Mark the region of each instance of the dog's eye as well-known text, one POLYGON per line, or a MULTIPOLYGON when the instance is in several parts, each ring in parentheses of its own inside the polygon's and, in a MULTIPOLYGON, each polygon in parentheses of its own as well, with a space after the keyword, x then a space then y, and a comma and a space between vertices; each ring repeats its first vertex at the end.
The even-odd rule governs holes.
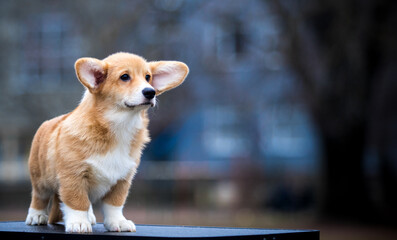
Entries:
POLYGON ((145 77, 146 81, 148 81, 149 83, 151 76, 147 74, 145 77))
POLYGON ((123 81, 127 81, 130 80, 130 76, 128 74, 124 74, 119 78, 123 81))

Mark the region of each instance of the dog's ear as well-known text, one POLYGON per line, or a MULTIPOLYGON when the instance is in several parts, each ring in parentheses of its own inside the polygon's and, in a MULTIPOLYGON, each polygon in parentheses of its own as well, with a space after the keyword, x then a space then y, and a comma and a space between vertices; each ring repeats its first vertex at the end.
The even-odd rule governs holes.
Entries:
POLYGON ((157 96, 164 92, 174 88, 180 85, 184 80, 189 73, 189 69, 187 65, 181 62, 175 61, 159 61, 155 62, 149 62, 152 74, 152 80, 151 85, 155 88, 157 96))
POLYGON ((75 70, 78 78, 81 83, 92 93, 96 93, 99 89, 102 83, 105 81, 107 73, 107 67, 105 63, 100 60, 93 58, 81 58, 76 61, 75 66, 75 70))

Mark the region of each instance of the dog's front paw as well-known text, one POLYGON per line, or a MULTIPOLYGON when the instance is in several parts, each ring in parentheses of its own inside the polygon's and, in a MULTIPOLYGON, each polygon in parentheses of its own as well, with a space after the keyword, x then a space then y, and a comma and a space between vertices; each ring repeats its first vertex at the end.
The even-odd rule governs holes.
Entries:
POLYGON ((48 220, 48 216, 45 210, 38 210, 31 208, 29 208, 28 215, 25 222, 28 225, 47 225, 48 220))
POLYGON ((128 220, 123 216, 122 211, 123 206, 115 206, 108 204, 104 203, 103 206, 104 220, 104 224, 105 228, 109 231, 116 232, 120 232, 124 231, 135 232, 136 230, 135 224, 132 221, 128 220))
POLYGON ((65 204, 62 204, 61 207, 62 210, 64 215, 65 229, 66 232, 75 233, 88 233, 92 232, 91 219, 89 219, 89 211, 85 211, 75 210, 69 207, 65 204))
POLYGON ((65 223, 65 230, 66 232, 75 233, 88 233, 92 232, 92 227, 90 222, 86 220, 80 220, 82 221, 69 222, 65 223))
POLYGON ((104 223, 105 228, 109 231, 116 232, 136 232, 136 228, 134 223, 130 220, 128 220, 124 218, 120 219, 114 219, 106 220, 104 223))

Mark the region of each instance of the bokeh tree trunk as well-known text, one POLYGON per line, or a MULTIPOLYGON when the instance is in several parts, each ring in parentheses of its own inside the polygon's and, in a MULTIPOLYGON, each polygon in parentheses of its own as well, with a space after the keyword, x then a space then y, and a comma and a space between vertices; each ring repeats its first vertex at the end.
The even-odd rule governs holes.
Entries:
MULTIPOLYGON (((387 159, 382 157, 387 149, 392 149, 397 137, 385 129, 395 128, 396 122, 384 121, 382 117, 373 117, 373 113, 382 116, 390 116, 385 111, 397 112, 391 107, 378 108, 382 105, 390 106, 397 103, 396 94, 392 94, 387 102, 381 96, 395 92, 396 88, 378 88, 379 83, 395 80, 396 76, 383 74, 385 65, 392 65, 396 70, 397 42, 396 29, 397 20, 396 15, 397 5, 395 1, 379 1, 375 0, 359 1, 335 1, 331 0, 321 1, 274 1, 270 3, 282 23, 282 38, 285 42, 284 55, 288 63, 295 72, 302 86, 303 97, 319 130, 323 145, 323 209, 322 213, 328 216, 365 220, 385 217, 376 210, 379 206, 395 198, 395 191, 391 191, 390 186, 396 179, 396 166, 392 166, 385 171, 384 165, 391 162, 389 158, 396 158, 397 154, 389 154, 387 159), (368 171, 365 171, 365 159, 370 149, 374 150, 379 167, 376 171, 383 194, 380 201, 375 202, 368 179, 368 171), (388 141, 383 141, 386 134, 388 141)), ((395 211, 396 207, 389 204, 383 213, 395 211)))
POLYGON ((365 143, 365 130, 364 126, 357 126, 356 129, 347 132, 343 135, 339 137, 334 137, 327 135, 323 135, 324 157, 324 164, 323 169, 324 173, 323 196, 324 200, 323 211, 327 216, 340 217, 352 217, 359 219, 368 215, 368 213, 373 211, 370 204, 364 173, 363 158, 365 143))

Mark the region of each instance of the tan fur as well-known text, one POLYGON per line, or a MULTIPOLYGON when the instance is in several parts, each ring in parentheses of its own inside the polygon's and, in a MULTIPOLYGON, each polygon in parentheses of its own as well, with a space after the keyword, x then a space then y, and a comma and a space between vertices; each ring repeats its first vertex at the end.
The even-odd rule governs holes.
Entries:
POLYGON ((59 207, 60 203, 59 195, 58 194, 54 194, 53 196, 51 209, 48 221, 49 224, 53 224, 62 220, 62 213, 59 207))
MULTIPOLYGON (((52 206, 49 219, 50 224, 56 222, 62 218, 62 214, 59 208, 59 203, 62 202, 75 210, 87 211, 90 206, 89 191, 101 184, 92 168, 85 160, 94 155, 103 155, 114 149, 118 140, 112 130, 112 126, 105 116, 109 110, 120 111, 132 111, 115 105, 115 102, 119 102, 122 96, 127 95, 141 83, 145 81, 145 75, 149 73, 152 77, 149 83, 152 84, 156 68, 161 62, 148 63, 141 57, 126 53, 117 53, 103 60, 99 60, 91 58, 83 58, 78 60, 75 65, 77 77, 90 92, 83 99, 79 106, 72 112, 55 118, 43 123, 38 130, 33 140, 29 160, 29 167, 32 185, 32 199, 30 207, 39 210, 45 209, 52 197, 52 206), (124 72, 131 75, 131 81, 127 82, 120 81, 120 77, 124 72), (95 76, 98 84, 93 84, 87 76, 95 76), (90 70, 88 74, 83 71, 88 65, 90 70)), ((144 146, 149 142, 147 108, 142 108, 140 113, 143 120, 143 127, 135 133, 131 141, 129 154, 138 167, 144 146)), ((106 194, 102 200, 107 203, 116 206, 122 206, 126 199, 135 172, 130 172, 126 178, 119 180, 106 194)), ((182 78, 156 94, 164 92, 181 84, 189 71, 185 64, 177 62, 179 67, 186 71, 182 78)))
POLYGON ((132 177, 133 179, 133 174, 130 174, 126 179, 122 179, 118 181, 116 185, 114 185, 108 193, 104 196, 103 201, 114 206, 122 206, 124 203, 126 199, 131 183, 132 177))

